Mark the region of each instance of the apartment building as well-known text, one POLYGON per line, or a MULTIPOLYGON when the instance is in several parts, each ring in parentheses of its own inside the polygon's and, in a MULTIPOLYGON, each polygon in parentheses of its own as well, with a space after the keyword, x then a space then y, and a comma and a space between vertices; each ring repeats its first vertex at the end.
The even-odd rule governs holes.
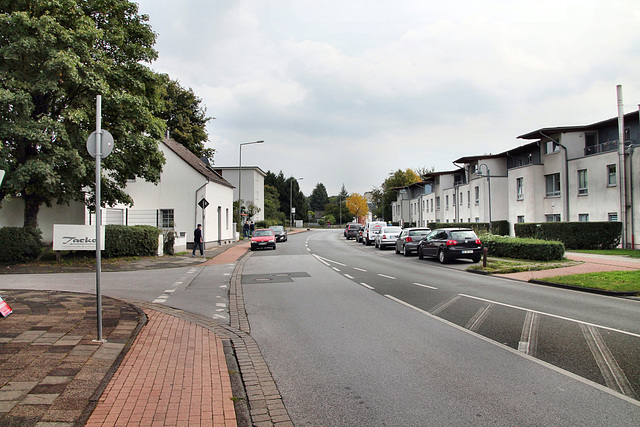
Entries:
POLYGON ((458 169, 424 175, 422 182, 398 189, 398 200, 393 203, 394 221, 399 220, 422 226, 430 222, 485 222, 508 219, 513 235, 513 224, 519 222, 575 221, 622 221, 624 231, 623 245, 640 249, 640 214, 637 209, 640 198, 640 153, 636 150, 640 140, 639 113, 631 113, 624 116, 624 144, 620 145, 618 139, 618 117, 589 125, 543 128, 521 135, 520 139, 533 141, 498 154, 463 157, 454 161, 458 169), (396 215, 397 212, 406 212, 406 205, 411 215, 396 215))

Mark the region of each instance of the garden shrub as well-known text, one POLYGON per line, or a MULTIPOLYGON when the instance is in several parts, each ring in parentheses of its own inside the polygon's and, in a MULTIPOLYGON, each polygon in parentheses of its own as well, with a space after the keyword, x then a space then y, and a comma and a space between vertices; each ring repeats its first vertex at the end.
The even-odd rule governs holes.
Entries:
POLYGON ((621 238, 622 226, 621 222, 547 222, 543 223, 523 223, 515 225, 515 233, 517 237, 527 237, 558 241, 562 241, 567 249, 612 249, 618 246, 621 238))
POLYGON ((42 248, 41 237, 41 230, 29 227, 25 228, 15 227, 4 227, 0 229, 0 262, 6 264, 15 264, 35 259, 40 253, 42 248))
POLYGON ((487 247, 489 256, 545 261, 561 260, 563 258, 565 249, 562 242, 541 240, 526 238, 514 238, 506 236, 485 235, 482 240, 484 246, 487 247))
POLYGON ((152 256, 157 255, 158 243, 158 236, 163 232, 156 227, 144 225, 131 226, 117 225, 107 225, 105 228, 105 249, 102 254, 106 257, 139 256, 152 256))

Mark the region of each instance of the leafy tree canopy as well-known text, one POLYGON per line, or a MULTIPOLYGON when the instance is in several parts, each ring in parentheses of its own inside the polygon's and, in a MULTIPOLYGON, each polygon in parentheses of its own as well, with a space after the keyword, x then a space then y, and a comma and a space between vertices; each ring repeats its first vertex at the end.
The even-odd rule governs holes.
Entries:
POLYGON ((157 58, 157 53, 153 47, 156 38, 145 15, 139 15, 137 4, 124 0, 1 0, 0 6, 0 167, 8 171, 0 191, 0 202, 8 195, 21 194, 25 203, 24 226, 37 226, 37 216, 41 205, 85 201, 82 189, 94 183, 94 160, 86 153, 86 139, 95 128, 95 100, 98 93, 102 95, 102 128, 110 131, 115 141, 113 153, 103 161, 102 205, 133 202, 123 190, 128 179, 139 177, 152 182, 158 182, 164 159, 157 145, 166 127, 165 121, 153 113, 161 110, 163 79, 146 65, 157 58))
POLYGON ((183 88, 177 80, 171 80, 168 75, 160 75, 163 87, 162 102, 157 116, 165 120, 170 137, 187 148, 198 157, 205 157, 212 162, 215 150, 210 148, 204 148, 204 144, 208 139, 208 134, 206 130, 206 125, 212 118, 206 116, 206 108, 201 105, 202 100, 196 96, 191 88, 187 89, 183 88))
POLYGON ((309 198, 309 205, 312 210, 317 211, 323 210, 325 205, 329 202, 329 198, 327 193, 326 188, 322 183, 318 183, 312 192, 309 198))
POLYGON ((350 213, 358 220, 364 216, 368 213, 368 207, 366 198, 364 196, 357 193, 353 193, 346 201, 346 206, 350 213))
POLYGON ((397 198, 397 193, 394 188, 406 186, 421 181, 420 175, 415 172, 410 168, 403 170, 400 169, 394 172, 390 173, 386 180, 382 184, 380 188, 375 187, 372 191, 372 198, 377 207, 375 213, 377 217, 383 218, 388 221, 392 219, 391 205, 397 198))

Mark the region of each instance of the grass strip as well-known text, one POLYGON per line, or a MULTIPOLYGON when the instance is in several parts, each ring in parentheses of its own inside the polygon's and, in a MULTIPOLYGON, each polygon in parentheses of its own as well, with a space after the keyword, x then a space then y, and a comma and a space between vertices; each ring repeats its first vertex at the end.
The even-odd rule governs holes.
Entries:
POLYGON ((588 288, 619 292, 640 292, 640 269, 633 271, 619 271, 599 272, 579 274, 564 276, 559 276, 537 279, 537 280, 574 286, 588 288))

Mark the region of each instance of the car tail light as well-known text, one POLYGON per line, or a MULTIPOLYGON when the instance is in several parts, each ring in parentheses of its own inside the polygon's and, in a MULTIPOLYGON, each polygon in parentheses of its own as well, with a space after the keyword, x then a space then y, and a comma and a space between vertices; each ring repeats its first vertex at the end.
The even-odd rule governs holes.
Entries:
POLYGON ((413 241, 411 237, 407 237, 406 242, 412 242, 413 241))
POLYGON ((382 235, 382 239, 386 239, 387 238, 386 235, 382 235))
POLYGON ((482 243, 480 239, 476 239, 475 243, 478 245, 481 245, 482 243))
POLYGON ((457 245, 457 241, 455 240, 449 239, 451 240, 447 240, 446 245, 448 246, 457 245))

